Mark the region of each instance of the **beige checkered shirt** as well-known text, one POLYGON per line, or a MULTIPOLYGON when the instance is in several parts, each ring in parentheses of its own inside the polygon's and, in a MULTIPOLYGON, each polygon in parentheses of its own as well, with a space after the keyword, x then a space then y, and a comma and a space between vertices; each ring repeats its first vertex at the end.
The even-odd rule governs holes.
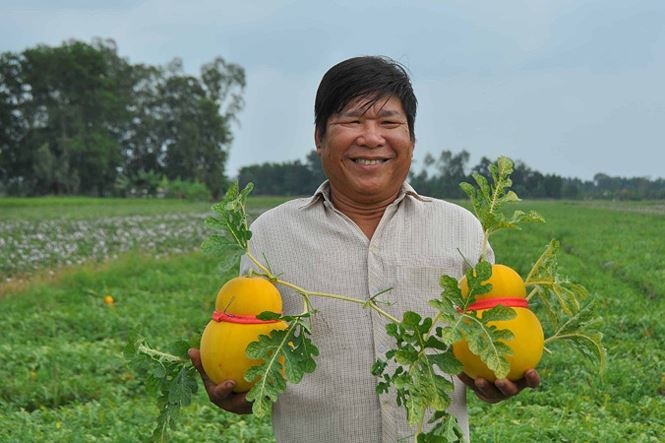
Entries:
MULTIPOLYGON (((379 298, 390 303, 386 309, 399 319, 407 309, 430 317, 433 313, 427 301, 440 296, 439 277, 444 274, 460 277, 464 269, 463 256, 474 262, 481 254, 482 230, 476 218, 464 208, 441 200, 421 197, 405 182, 397 200, 387 208, 371 240, 346 216, 334 208, 329 198, 329 186, 327 182, 310 198, 296 199, 263 213, 251 225, 253 235, 250 245, 253 255, 259 259, 265 256, 273 272, 285 280, 310 290, 346 295, 365 299, 387 288, 392 289, 379 298)), ((315 372, 307 375, 300 383, 288 386, 275 405, 273 411, 274 434, 279 443, 370 442, 389 442, 408 441, 414 430, 407 425, 403 408, 397 406, 393 396, 376 394, 377 379, 370 372, 373 363, 391 347, 391 341, 384 329, 386 321, 375 313, 358 305, 325 298, 315 298, 312 338, 320 351, 315 372)), ((469 435, 464 385, 455 378, 456 385, 451 412, 457 417, 462 428, 469 435)), ((286 314, 301 313, 303 308, 302 297, 281 286, 286 314)), ((250 265, 244 258, 241 271, 246 272, 250 265)))

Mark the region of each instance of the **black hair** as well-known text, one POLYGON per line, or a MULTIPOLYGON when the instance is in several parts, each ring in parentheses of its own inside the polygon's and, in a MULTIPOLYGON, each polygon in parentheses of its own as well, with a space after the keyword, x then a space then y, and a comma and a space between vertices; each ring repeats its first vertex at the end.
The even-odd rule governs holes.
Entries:
POLYGON ((315 126, 321 139, 325 134, 327 122, 332 115, 340 112, 352 101, 359 98, 367 98, 365 105, 367 109, 379 100, 391 96, 395 96, 400 100, 406 116, 411 139, 415 140, 414 130, 417 102, 408 73, 401 64, 387 57, 381 56, 362 56, 348 59, 333 66, 325 73, 319 85, 315 100, 315 126))

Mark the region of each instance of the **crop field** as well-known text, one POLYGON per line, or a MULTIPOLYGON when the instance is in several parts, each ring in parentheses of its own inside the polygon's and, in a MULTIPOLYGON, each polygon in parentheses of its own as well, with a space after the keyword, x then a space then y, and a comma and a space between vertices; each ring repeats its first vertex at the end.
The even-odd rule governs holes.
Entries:
MULTIPOLYGON (((176 353, 178 340, 195 344, 208 320, 218 288, 228 276, 221 275, 217 262, 198 250, 207 233, 203 224, 210 204, 162 200, 42 199, 0 199, 0 440, 4 442, 147 442, 159 415, 154 393, 129 363, 123 348, 136 336, 145 337, 153 347, 176 353)), ((491 241, 499 262, 509 264, 525 275, 550 239, 561 241, 560 272, 586 287, 594 301, 608 355, 607 368, 602 375, 580 354, 555 343, 539 365, 543 385, 502 404, 488 405, 469 395, 472 442, 661 442, 665 430, 665 205, 657 202, 586 202, 524 201, 517 208, 537 210, 547 223, 525 225, 521 231, 502 231, 491 241)), ((201 388, 189 406, 184 409, 171 435, 174 442, 273 442, 269 421, 228 414, 211 405, 201 388)), ((250 217, 282 200, 250 198, 250 217)))

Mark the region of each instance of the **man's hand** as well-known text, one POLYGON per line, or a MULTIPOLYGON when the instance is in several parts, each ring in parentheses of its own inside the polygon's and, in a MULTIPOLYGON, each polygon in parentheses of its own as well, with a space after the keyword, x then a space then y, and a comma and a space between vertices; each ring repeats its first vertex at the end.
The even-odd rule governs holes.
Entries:
POLYGON ((481 400, 490 403, 496 403, 517 395, 521 391, 525 388, 537 388, 540 384, 540 377, 538 373, 535 369, 530 369, 525 372, 523 379, 512 381, 505 379, 498 379, 493 383, 483 378, 474 379, 463 373, 458 376, 468 387, 472 389, 481 400))
POLYGON ((238 414, 250 414, 252 411, 252 405, 246 399, 246 393, 234 393, 235 382, 232 380, 226 380, 216 384, 208 377, 204 370, 201 361, 199 349, 191 348, 188 352, 191 361, 200 374, 202 379, 210 401, 219 407, 227 411, 238 414))

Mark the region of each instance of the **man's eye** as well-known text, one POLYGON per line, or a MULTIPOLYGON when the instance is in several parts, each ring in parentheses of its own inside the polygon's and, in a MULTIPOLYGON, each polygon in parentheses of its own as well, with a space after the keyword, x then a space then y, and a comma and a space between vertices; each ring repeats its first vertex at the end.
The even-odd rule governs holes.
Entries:
POLYGON ((393 128, 398 126, 402 123, 398 121, 389 120, 385 120, 387 121, 383 121, 382 124, 384 127, 393 128))

